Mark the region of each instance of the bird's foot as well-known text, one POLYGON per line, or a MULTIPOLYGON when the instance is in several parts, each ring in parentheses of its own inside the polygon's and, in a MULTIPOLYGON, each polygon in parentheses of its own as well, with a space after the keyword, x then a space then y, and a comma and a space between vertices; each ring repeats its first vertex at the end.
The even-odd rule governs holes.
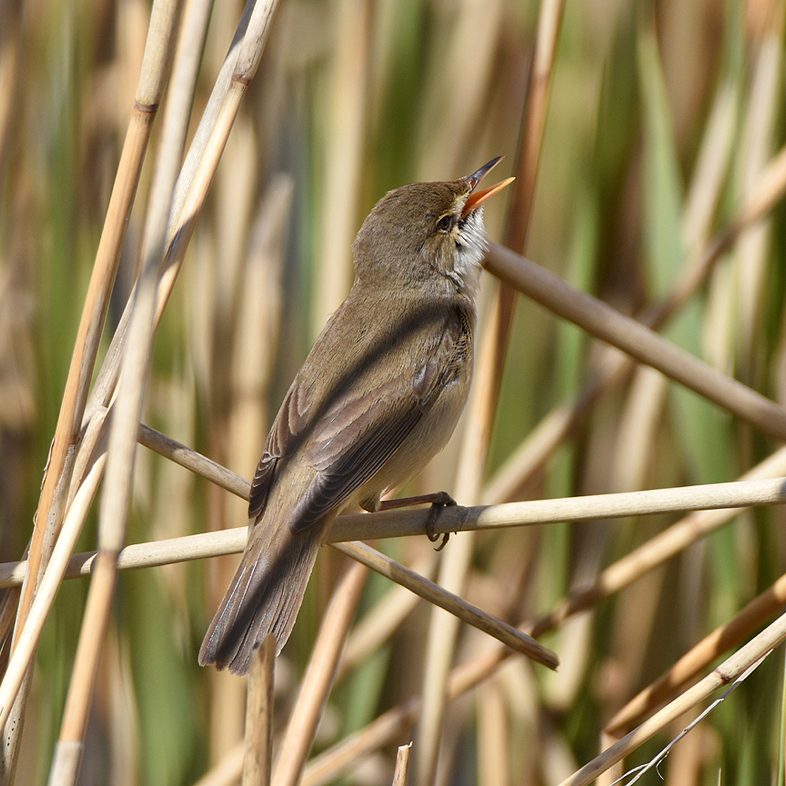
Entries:
POLYGON ((431 508, 426 527, 426 532, 427 536, 432 543, 436 543, 441 537, 441 542, 435 548, 436 551, 440 551, 444 548, 448 541, 450 536, 449 532, 440 533, 434 530, 441 512, 445 507, 456 506, 457 502, 446 492, 436 492, 431 502, 431 508))
POLYGON ((426 535, 431 542, 435 543, 441 539, 441 543, 435 547, 435 551, 441 551, 447 543, 450 536, 449 532, 442 533, 434 530, 441 512, 445 507, 456 506, 457 502, 445 491, 398 499, 380 501, 377 510, 387 510, 427 503, 431 504, 431 508, 426 526, 426 535))

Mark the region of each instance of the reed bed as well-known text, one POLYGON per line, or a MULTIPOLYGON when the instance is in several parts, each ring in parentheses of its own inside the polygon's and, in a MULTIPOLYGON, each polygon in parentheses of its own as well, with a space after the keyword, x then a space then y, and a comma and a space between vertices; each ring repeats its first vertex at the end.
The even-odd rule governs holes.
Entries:
POLYGON ((661 775, 670 784, 785 783, 786 475, 785 143, 783 107, 784 6, 775 0, 566 3, 554 0, 249 0, 244 6, 203 0, 73 4, 13 1, 0 6, 0 724, 3 731, 1 784, 388 784, 510 786, 645 782, 661 775), (448 448, 399 494, 448 491, 460 504, 443 512, 436 528, 453 536, 438 555, 425 537, 426 512, 409 510, 341 517, 323 547, 292 639, 278 659, 265 641, 247 680, 196 666, 198 645, 243 547, 247 485, 278 403, 321 326, 352 282, 351 242, 365 214, 386 190, 408 181, 460 177, 498 153, 517 183, 486 211, 491 242, 483 283, 474 386, 464 417, 448 448))

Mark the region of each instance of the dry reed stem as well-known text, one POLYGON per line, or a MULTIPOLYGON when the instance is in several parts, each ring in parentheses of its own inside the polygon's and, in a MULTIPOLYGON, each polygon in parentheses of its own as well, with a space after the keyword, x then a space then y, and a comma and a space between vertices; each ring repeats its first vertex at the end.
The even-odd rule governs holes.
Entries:
MULTIPOLYGON (((348 639, 336 677, 337 682, 353 670, 384 645, 398 629, 420 601, 418 596, 398 585, 394 585, 373 605, 355 625, 348 639)), ((431 551, 426 559, 420 561, 413 566, 413 570, 429 580, 433 580, 437 565, 436 553, 431 551)))
MULTIPOLYGON (((565 0, 544 0, 540 7, 534 63, 528 84, 528 95, 524 107, 514 190, 509 210, 505 240, 524 251, 528 233, 543 137, 556 47, 565 0)), ((456 487, 471 500, 478 500, 493 426, 505 357, 509 341, 515 299, 512 291, 503 283, 499 289, 486 322, 480 349, 478 367, 471 393, 458 468, 456 487)), ((455 620, 433 609, 429 628, 422 685, 423 703, 419 725, 415 778, 417 783, 430 784, 435 780, 446 704, 446 682, 453 656, 458 628, 455 620)), ((441 565, 439 584, 460 594, 465 583, 474 547, 474 537, 465 537, 449 552, 441 565)))
MULTIPOLYGON (((572 592, 549 613, 533 621, 524 621, 519 627, 537 636, 557 627, 570 616, 591 608, 635 581, 733 518, 734 511, 719 510, 691 514, 604 570, 589 586, 572 592)), ((416 697, 386 711, 362 729, 323 752, 310 763, 304 782, 310 786, 327 783, 344 771, 352 761, 390 743, 410 728, 420 707, 420 698, 416 697)), ((452 670, 448 686, 449 696, 453 700, 471 690, 491 676, 508 657, 509 651, 501 647, 495 647, 452 670)), ((756 479, 786 472, 786 448, 782 448, 744 475, 744 479, 756 479)))
POLYGON ((239 497, 244 499, 248 498, 250 483, 242 477, 185 445, 140 422, 138 437, 139 443, 199 476, 204 477, 222 488, 239 497))
POLYGON ((273 712, 274 707, 273 682, 275 651, 275 640, 269 636, 264 639, 252 661, 248 679, 248 692, 246 706, 246 713, 242 786, 269 786, 270 780, 272 757, 273 712))
MULTIPOLYGON (((442 512, 433 529, 440 533, 465 532, 570 521, 587 521, 681 511, 716 511, 709 524, 702 524, 698 532, 702 536, 734 513, 732 509, 786 503, 786 478, 773 476, 786 471, 786 451, 784 447, 737 481, 723 483, 543 500, 535 500, 474 507, 451 506, 442 512)), ((245 546, 246 530, 246 526, 124 546, 118 557, 119 569, 150 567, 241 552, 245 546)), ((325 541, 333 544, 362 539, 386 538, 425 534, 429 511, 395 511, 344 515, 337 518, 325 541)), ((175 441, 167 439, 165 444, 175 447, 180 463, 242 498, 247 498, 249 483, 235 474, 175 441)), ((684 540, 695 526, 691 518, 688 523, 679 522, 639 548, 662 554, 662 546, 650 544, 677 542, 677 552, 693 542, 684 540)), ((27 572, 27 561, 0 563, 0 587, 19 586, 27 572)), ((68 564, 67 578, 89 575, 97 552, 91 551, 74 555, 68 564)), ((158 433, 155 444, 161 448, 164 443, 158 433)), ((639 554, 637 549, 619 562, 639 554)), ((395 571, 406 569, 395 563, 395 571)), ((155 433, 146 427, 146 434, 155 433)), ((675 554, 669 550, 667 559, 675 554)))
POLYGON ((532 71, 527 87, 528 91, 516 167, 516 180, 512 185, 513 193, 507 217, 504 244, 523 253, 526 248, 542 148, 557 45, 565 5, 564 0, 545 0, 541 5, 538 22, 532 71))
MULTIPOLYGON (((705 537, 727 522, 736 514, 728 508, 691 513, 604 569, 597 578, 587 586, 576 588, 550 612, 531 624, 533 635, 538 635, 563 621, 566 617, 595 606, 599 601, 609 597, 675 556, 697 541, 705 537)), ((786 448, 782 448, 742 476, 744 480, 757 480, 786 471, 786 448)))
MULTIPOLYGON (((173 217, 177 218, 183 211, 183 206, 193 188, 193 181, 211 137, 215 136, 217 125, 228 95, 233 88, 232 83, 239 77, 244 78, 250 73, 249 64, 253 64, 255 50, 261 50, 274 13, 278 4, 277 0, 247 0, 239 17, 234 36, 219 70, 180 172, 173 202, 173 217), (258 13, 252 29, 251 18, 255 9, 258 13)), ((176 231, 172 226, 170 234, 170 240, 176 231)))
POLYGON ((353 564, 341 579, 325 612, 318 637, 313 647, 308 667, 301 683, 301 688, 284 736, 276 763, 272 783, 276 786, 296 786, 300 781, 303 768, 327 700, 339 659, 361 595, 368 573, 363 565, 353 564))
POLYGON ((627 317, 589 294, 574 289, 557 276, 523 257, 492 242, 486 265, 487 269, 558 315, 571 321, 589 333, 611 344, 694 391, 769 435, 782 439, 786 438, 786 409, 673 344, 634 319, 627 317))
MULTIPOLYGON (((188 152, 175 188, 167 238, 167 251, 158 292, 157 325, 173 289, 188 244, 231 130, 242 99, 253 77, 266 41, 278 0, 248 0, 241 17, 232 46, 222 67, 188 152)), ((91 418, 94 408, 108 405, 117 381, 121 357, 127 334, 130 303, 130 298, 106 355, 86 409, 86 419, 91 418)))
POLYGON ((97 670, 108 625, 116 574, 116 568, 113 558, 105 552, 98 552, 83 617, 89 624, 83 623, 77 647, 74 668, 69 686, 59 739, 54 751, 49 777, 49 786, 69 786, 76 782, 84 744, 84 736, 95 674, 97 670))
MULTIPOLYGON (((37 583, 41 572, 40 565, 48 560, 42 550, 45 537, 53 542, 59 530, 59 519, 63 511, 54 511, 55 493, 59 483, 64 490, 69 481, 64 472, 69 454, 78 437, 105 316, 119 261, 119 253, 139 179, 151 130, 168 72, 164 55, 168 51, 170 30, 164 25, 155 27, 151 25, 131 116, 129 122, 81 316, 35 519, 39 524, 34 530, 30 549, 31 575, 37 583)), ((35 590, 35 581, 29 588, 25 587, 20 605, 17 627, 21 629, 35 590)))
MULTIPOLYGON (((168 258, 170 265, 167 270, 169 277, 159 298, 158 313, 159 318, 174 280, 179 254, 181 259, 185 249, 185 243, 193 227, 193 221, 204 200, 204 196, 218 160, 242 96, 259 62, 273 10, 276 3, 257 4, 233 61, 233 75, 227 101, 219 114, 215 127, 217 131, 208 140, 204 158, 199 158, 199 164, 194 181, 196 188, 189 192, 185 212, 188 223, 185 229, 181 223, 176 230, 174 240, 168 258)), ((93 409, 103 402, 107 402, 118 373, 125 330, 121 327, 106 360, 93 397, 93 409)), ((82 697, 89 693, 86 681, 80 680, 82 697)), ((80 712, 74 716, 75 725, 80 725, 80 712)), ((89 669, 90 661, 86 659, 85 663, 89 669)), ((109 583, 104 582, 101 586, 108 587, 109 583)))
MULTIPOLYGON (((188 114, 183 111, 190 102, 194 84, 187 84, 188 75, 195 76, 195 70, 183 70, 185 100, 172 103, 170 134, 162 145, 149 213, 143 268, 133 299, 126 342, 122 359, 123 371, 108 452, 108 476, 102 501, 99 524, 99 552, 96 575, 91 585, 87 608, 95 613, 85 615, 78 651, 83 657, 77 658, 64 714, 60 740, 66 744, 83 738, 99 649, 106 626, 114 584, 117 555, 122 547, 129 502, 136 439, 151 345, 156 323, 168 298, 159 298, 159 266, 164 251, 182 146, 188 114)), ((192 189, 183 209, 186 224, 183 232, 175 235, 167 260, 179 264, 193 229, 194 220, 201 207, 242 98, 259 64, 272 13, 272 5, 260 3, 252 11, 225 105, 216 124, 216 132, 208 142, 205 158, 196 172, 192 189)), ((51 779, 56 782, 72 782, 75 772, 58 771, 57 751, 51 779)), ((167 270, 173 283, 171 264, 167 270)))
POLYGON ((363 543, 361 542, 333 544, 335 548, 371 569, 419 595, 433 605, 442 608, 452 615, 495 638, 506 646, 552 669, 556 669, 559 662, 557 656, 550 650, 507 623, 485 612, 456 595, 425 579, 413 571, 363 543))
POLYGON ((110 412, 107 408, 101 407, 96 410, 93 417, 82 434, 80 440, 80 447, 74 463, 68 497, 66 501, 66 510, 70 509, 73 499, 90 471, 98 456, 106 452, 106 421, 110 416, 110 412))
MULTIPOLYGON (((453 533, 572 521, 583 521, 660 513, 745 507, 786 502, 786 478, 778 477, 722 483, 540 500, 530 500, 487 506, 462 507, 457 505, 443 511, 434 527, 436 533, 453 533)), ((352 539, 384 538, 424 534, 428 518, 428 511, 392 511, 383 513, 347 515, 337 519, 327 539, 331 543, 352 539)))
POLYGON ((397 748, 397 752, 392 786, 406 786, 408 777, 410 754, 414 743, 410 742, 397 748))
MULTIPOLYGON (((609 352, 595 376, 582 388, 571 403, 559 406, 546 415, 489 481, 482 499, 487 502, 499 502, 508 499, 539 469, 574 428, 583 416, 604 392, 626 378, 634 366, 633 360, 627 356, 609 352)), ((659 304, 647 309, 640 317, 641 324, 658 330, 693 297, 723 254, 730 250, 741 234, 770 212, 786 191, 786 146, 770 161, 730 226, 713 237, 697 257, 697 263, 690 265, 669 296, 659 304)))
MULTIPOLYGON (((108 624, 117 572, 117 555, 123 546, 130 504, 138 426, 142 409, 153 340, 158 273, 165 246, 166 232, 172 197, 184 141, 193 86, 193 82, 172 84, 147 212, 142 258, 143 264, 135 292, 129 327, 128 340, 122 360, 122 373, 113 410, 106 464, 106 477, 100 502, 96 570, 90 586, 58 743, 68 752, 62 755, 56 747, 50 777, 51 784, 75 783, 79 760, 79 750, 83 744, 96 672, 108 624)), ((178 0, 157 0, 151 12, 151 29, 163 28, 169 30, 169 41, 179 27, 180 7, 178 0)), ((172 47, 168 45, 160 55, 166 62, 171 56, 172 47)))
POLYGON ((705 677, 616 743, 605 750, 569 777, 562 781, 560 786, 583 786, 590 783, 607 769, 630 753, 683 714, 711 695, 715 690, 736 680, 770 654, 786 640, 786 615, 780 617, 705 677))
MULTIPOLYGON (((65 512, 64 498, 68 491, 74 456, 74 446, 77 440, 110 296, 114 282, 127 220, 133 203, 152 126, 167 76, 164 54, 168 51, 168 30, 164 26, 150 29, 132 110, 78 328, 47 466, 34 520, 38 525, 34 527, 29 553, 31 568, 28 581, 21 591, 12 648, 25 622, 31 603, 59 532, 65 512)), ((23 725, 23 709, 26 691, 22 691, 4 742, 2 772, 13 773, 19 736, 23 725)))
POLYGON ((19 636, 17 646, 11 654, 7 669, 0 684, 0 729, 6 722, 37 646, 45 621, 57 594, 70 557, 99 484, 104 460, 100 458, 93 467, 79 491, 63 524, 61 535, 56 544, 28 614, 25 625, 19 636))
POLYGON ((786 573, 767 590, 756 597, 730 620, 714 630, 677 660, 667 672, 641 691, 616 713, 606 725, 603 733, 617 739, 633 724, 664 703, 713 660, 752 634, 765 620, 782 611, 786 602, 786 573))
MULTIPOLYGON (((199 559, 243 552, 247 538, 245 526, 219 532, 211 532, 139 544, 131 544, 123 548, 118 556, 118 568, 123 570, 172 564, 190 559, 199 559)), ((91 551, 72 555, 68 563, 65 579, 90 575, 95 569, 95 563, 98 551, 91 551)), ((27 569, 27 562, 21 562, 0 564, 0 586, 5 587, 19 586, 23 580, 27 569)))

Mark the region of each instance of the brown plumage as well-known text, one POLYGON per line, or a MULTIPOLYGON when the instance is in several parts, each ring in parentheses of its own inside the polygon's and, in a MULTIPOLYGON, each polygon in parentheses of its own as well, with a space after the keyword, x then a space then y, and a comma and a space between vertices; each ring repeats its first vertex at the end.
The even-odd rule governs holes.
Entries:
POLYGON ((356 277, 349 296, 328 321, 288 391, 272 427, 253 480, 249 504, 250 529, 248 543, 240 565, 202 643, 198 661, 245 674, 254 649, 268 633, 275 636, 279 652, 291 633, 324 532, 339 512, 357 505, 374 511, 382 494, 423 466, 448 441, 465 402, 471 378, 475 296, 486 243, 480 204, 500 187, 473 192, 481 178, 500 159, 496 159, 468 177, 446 182, 413 184, 391 191, 377 204, 363 224, 354 244, 356 277))

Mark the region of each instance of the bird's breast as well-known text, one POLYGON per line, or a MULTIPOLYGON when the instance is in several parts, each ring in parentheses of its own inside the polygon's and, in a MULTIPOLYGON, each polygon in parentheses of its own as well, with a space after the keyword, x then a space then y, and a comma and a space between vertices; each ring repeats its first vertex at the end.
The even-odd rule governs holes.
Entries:
POLYGON ((440 392, 429 409, 418 422, 396 451, 381 469, 364 487, 358 499, 364 499, 382 494, 387 490, 402 483, 420 471, 448 443, 465 405, 470 387, 472 371, 472 357, 470 352, 460 365, 454 364, 449 378, 441 388, 440 392))

